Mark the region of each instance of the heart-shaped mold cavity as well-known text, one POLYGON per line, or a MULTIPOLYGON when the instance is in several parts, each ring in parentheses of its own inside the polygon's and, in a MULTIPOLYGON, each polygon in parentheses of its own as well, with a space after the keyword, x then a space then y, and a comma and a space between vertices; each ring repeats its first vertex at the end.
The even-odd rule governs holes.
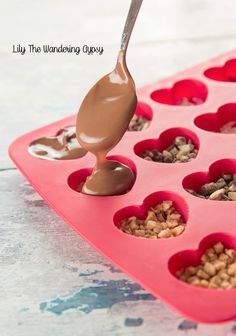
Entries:
POLYGON ((217 81, 230 82, 236 82, 236 59, 230 59, 232 60, 228 60, 223 66, 214 67, 207 69, 204 73, 205 76, 209 78, 217 81))
POLYGON ((135 113, 129 125, 128 131, 140 131, 148 128, 150 124, 153 117, 153 112, 151 108, 148 104, 142 102, 138 102, 137 105, 135 113))
POLYGON ((172 128, 165 131, 160 134, 159 138, 155 139, 150 139, 144 140, 138 143, 134 146, 134 150, 135 154, 144 159, 155 162, 168 163, 174 163, 178 162, 181 163, 188 162, 195 158, 196 158, 199 148, 199 140, 197 136, 191 131, 185 128, 172 128))
POLYGON ((129 206, 118 211, 114 216, 114 223, 117 228, 125 234, 127 234, 141 238, 149 238, 153 239, 175 237, 183 233, 188 219, 188 206, 184 199, 177 194, 169 191, 160 191, 152 194, 145 198, 142 205, 129 206))
MULTIPOLYGON (((81 192, 83 185, 85 182, 88 176, 92 175, 92 168, 84 168, 70 174, 67 180, 68 186, 72 189, 77 192, 81 192)), ((137 173, 136 167, 134 163, 129 159, 125 157, 121 156, 110 156, 106 159, 117 161, 127 166, 133 171, 135 178, 132 184, 126 192, 127 193, 131 190, 135 182, 137 173)), ((117 195, 115 196, 119 196, 121 195, 117 195)))
POLYGON ((179 252, 170 258, 168 265, 170 272, 181 281, 185 282, 188 285, 194 285, 206 289, 213 288, 215 289, 220 288, 225 289, 236 288, 236 238, 226 233, 214 233, 204 238, 201 242, 197 250, 187 250, 179 252))
POLYGON ((42 137, 32 142, 31 143, 28 148, 28 152, 32 155, 36 157, 41 159, 52 160, 71 160, 80 158, 86 155, 87 151, 81 147, 76 138, 76 133, 75 126, 68 126, 58 131, 55 136, 48 136, 42 137))
POLYGON ((230 103, 222 106, 218 109, 216 113, 209 113, 203 114, 195 118, 195 122, 196 126, 202 129, 210 132, 214 132, 227 134, 231 134, 236 133, 236 103, 230 103))
POLYGON ((199 172, 193 173, 185 177, 182 183, 185 190, 197 197, 210 200, 229 201, 236 201, 236 160, 232 159, 223 159, 215 162, 210 166, 208 172, 199 172))
POLYGON ((151 98, 155 101, 163 104, 181 106, 191 106, 203 104, 207 100, 208 91, 207 86, 202 82, 198 80, 194 79, 185 79, 177 82, 170 88, 166 88, 157 90, 151 93, 151 98))

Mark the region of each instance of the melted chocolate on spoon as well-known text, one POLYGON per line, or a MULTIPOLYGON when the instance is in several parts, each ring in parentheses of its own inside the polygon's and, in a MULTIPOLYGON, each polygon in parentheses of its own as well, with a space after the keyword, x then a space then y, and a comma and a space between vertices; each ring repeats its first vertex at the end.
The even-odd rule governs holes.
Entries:
POLYGON ((131 34, 140 8, 143 0, 131 0, 131 3, 122 36, 120 50, 116 66, 112 72, 105 76, 96 83, 88 93, 83 101, 77 116, 76 131, 77 138, 82 147, 96 156, 96 164, 93 170, 92 175, 87 178, 82 188, 83 193, 94 195, 117 195, 125 193, 130 189, 134 182, 135 177, 133 171, 125 165, 115 161, 107 160, 106 155, 121 139, 128 127, 136 108, 137 100, 134 82, 127 68, 125 56, 131 34))
POLYGON ((82 103, 77 117, 76 130, 76 135, 78 140, 82 147, 96 156, 96 165, 91 176, 88 177, 82 189, 83 193, 94 195, 116 195, 126 193, 133 183, 135 177, 133 171, 127 166, 115 161, 107 160, 106 155, 121 139, 128 127, 136 108, 137 100, 134 82, 128 70, 125 60, 125 51, 120 51, 115 69, 110 73, 98 81, 91 89, 82 103))
POLYGON ((52 160, 67 160, 80 158, 84 156, 87 152, 84 148, 81 147, 76 138, 75 127, 71 126, 61 130, 57 136, 51 137, 43 137, 38 139, 31 143, 29 147, 29 152, 34 156, 45 159, 52 160))

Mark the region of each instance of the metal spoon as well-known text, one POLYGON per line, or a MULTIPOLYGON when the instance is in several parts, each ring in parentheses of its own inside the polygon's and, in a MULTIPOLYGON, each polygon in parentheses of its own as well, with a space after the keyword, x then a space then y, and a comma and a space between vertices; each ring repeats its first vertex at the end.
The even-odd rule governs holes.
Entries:
POLYGON ((128 14, 125 24, 124 29, 122 34, 120 50, 127 50, 127 49, 132 31, 137 17, 141 6, 143 1, 144 0, 132 0, 131 3, 128 14))

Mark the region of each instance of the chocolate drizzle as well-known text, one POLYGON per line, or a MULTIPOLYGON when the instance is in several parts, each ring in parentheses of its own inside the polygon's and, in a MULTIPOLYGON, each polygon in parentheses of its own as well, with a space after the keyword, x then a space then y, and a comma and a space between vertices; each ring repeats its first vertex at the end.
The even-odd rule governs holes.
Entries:
POLYGON ((51 160, 67 160, 80 158, 86 155, 87 151, 81 147, 76 138, 75 127, 71 126, 61 130, 57 136, 45 137, 40 138, 31 143, 28 150, 30 154, 39 158, 51 160))

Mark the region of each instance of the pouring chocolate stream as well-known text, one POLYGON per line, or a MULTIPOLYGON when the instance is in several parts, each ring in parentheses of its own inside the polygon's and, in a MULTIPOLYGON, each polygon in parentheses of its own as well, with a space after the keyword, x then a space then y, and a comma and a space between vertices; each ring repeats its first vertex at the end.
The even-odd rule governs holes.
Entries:
POLYGON ((115 69, 110 73, 101 78, 90 90, 84 99, 78 112, 76 124, 76 133, 77 139, 82 147, 96 156, 96 164, 93 170, 92 175, 87 178, 82 188, 82 193, 93 195, 117 195, 122 194, 129 190, 133 183, 135 178, 133 171, 127 166, 116 161, 107 160, 106 157, 108 153, 122 138, 128 127, 136 108, 137 101, 135 85, 126 64, 126 52, 133 27, 143 0, 132 0, 122 36, 121 46, 118 57, 115 69))

